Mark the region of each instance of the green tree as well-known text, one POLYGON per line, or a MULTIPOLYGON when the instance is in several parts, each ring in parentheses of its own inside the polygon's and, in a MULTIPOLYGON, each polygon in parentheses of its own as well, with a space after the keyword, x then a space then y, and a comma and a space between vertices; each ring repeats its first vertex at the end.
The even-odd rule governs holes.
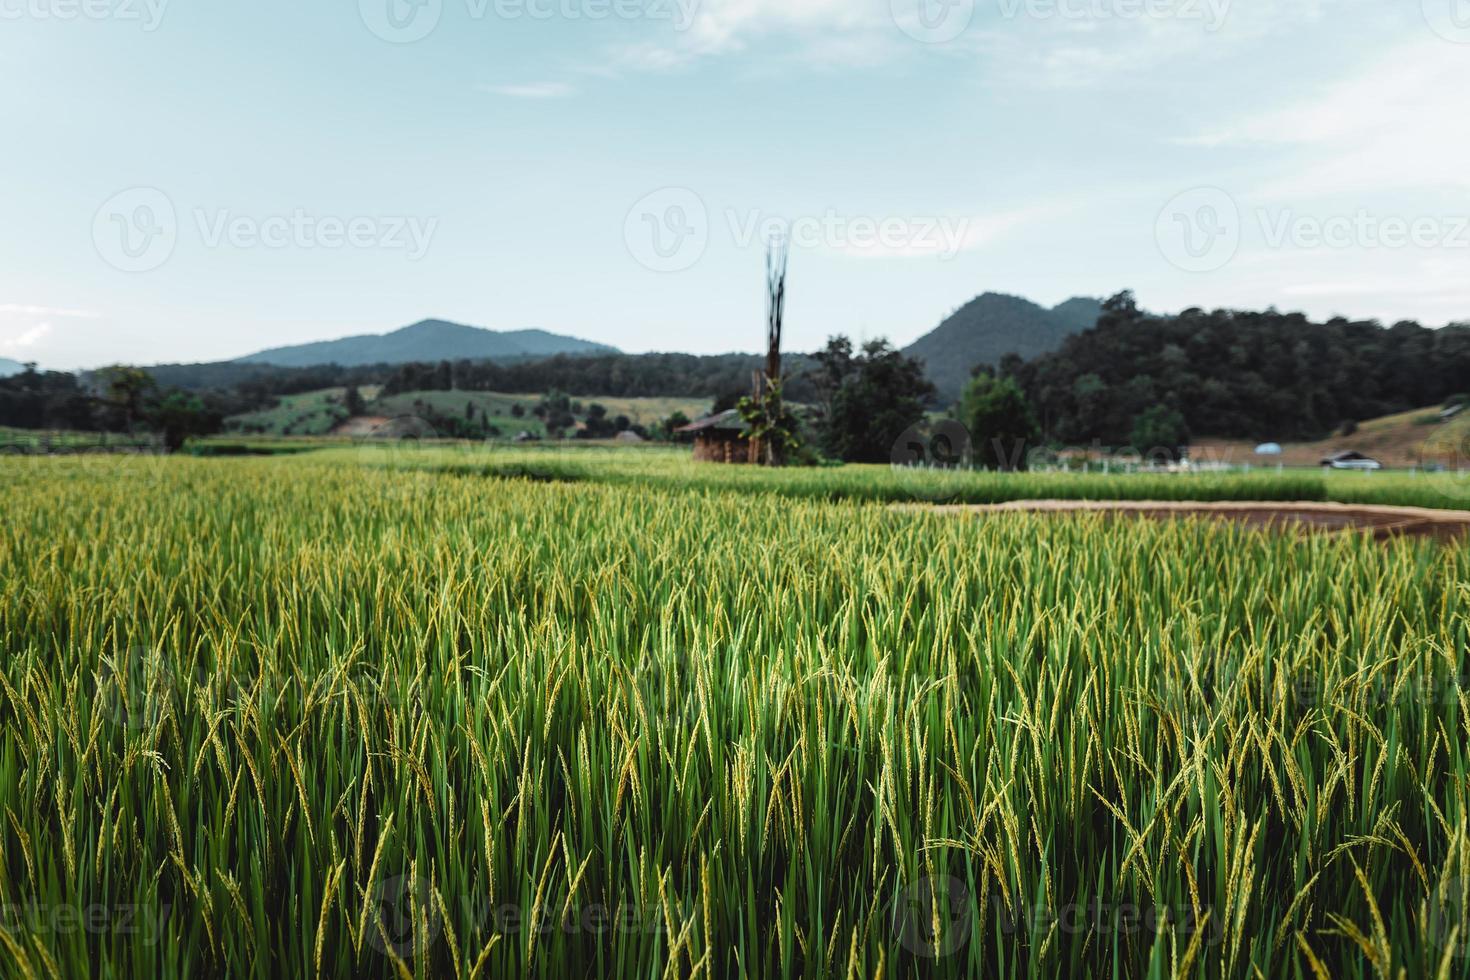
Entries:
POLYGON ((204 435, 217 430, 220 421, 210 413, 198 397, 179 390, 175 390, 168 393, 148 408, 147 420, 152 427, 162 433, 166 451, 172 453, 179 451, 190 436, 204 435))
POLYGON ((973 377, 965 389, 960 405, 961 420, 970 433, 977 461, 984 467, 1008 471, 1023 470, 1028 467, 1028 455, 1039 439, 1040 429, 1031 406, 1020 386, 1011 378, 982 373, 973 377))
POLYGON ((935 389, 925 376, 922 363, 903 355, 882 339, 869 342, 855 356, 844 356, 850 345, 844 349, 845 338, 834 338, 828 345, 829 358, 822 363, 824 382, 831 385, 830 406, 818 423, 822 450, 829 456, 852 462, 886 463, 892 460, 896 445, 905 430, 925 417, 925 404, 934 394, 935 389))
POLYGON ((1147 409, 1136 417, 1132 430, 1132 446, 1149 458, 1165 457, 1172 460, 1178 459, 1182 448, 1186 447, 1190 439, 1190 432, 1182 413, 1166 405, 1158 404, 1147 409))
POLYGON ((671 441, 676 438, 676 430, 690 424, 690 420, 686 414, 677 410, 656 426, 655 431, 660 438, 671 441))
POLYGON ((800 423, 782 397, 782 379, 767 380, 762 395, 758 398, 748 396, 741 398, 736 407, 747 426, 747 435, 763 447, 766 455, 765 464, 780 466, 801 449, 800 423))
POLYGON ((149 373, 139 368, 122 365, 115 365, 101 369, 98 373, 98 381, 101 387, 104 413, 107 417, 105 427, 131 431, 146 420, 148 406, 157 394, 158 385, 149 373))
POLYGON ((356 385, 347 388, 344 398, 344 406, 349 417, 358 417, 366 414, 366 405, 356 385))

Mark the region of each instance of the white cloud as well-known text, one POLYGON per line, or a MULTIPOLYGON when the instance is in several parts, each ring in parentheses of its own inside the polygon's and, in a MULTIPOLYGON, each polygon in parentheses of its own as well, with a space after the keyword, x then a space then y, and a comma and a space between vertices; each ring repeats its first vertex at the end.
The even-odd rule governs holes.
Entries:
POLYGON ((688 44, 699 54, 715 54, 742 48, 749 37, 778 32, 844 33, 857 29, 875 27, 879 20, 875 4, 861 0, 722 0, 704 0, 694 14, 687 32, 688 44))
POLYGON ((0 341, 0 348, 10 349, 17 348, 24 348, 33 346, 52 330, 52 325, 48 322, 39 324, 26 330, 15 337, 0 341))
POLYGON ((900 58, 930 55, 972 59, 977 71, 1002 84, 1050 88, 1086 87, 1114 77, 1147 78, 1169 64, 1192 64, 1249 51, 1267 35, 1289 33, 1322 18, 1324 9, 1338 0, 948 0, 945 6, 938 0, 680 0, 672 38, 648 39, 611 48, 609 64, 613 70, 664 72, 684 68, 704 58, 749 53, 759 46, 764 57, 789 55, 792 63, 809 68, 863 68, 900 58), (941 25, 934 43, 919 43, 936 12, 952 21, 953 31, 941 25))
POLYGON ((1464 49, 1432 37, 1400 45, 1357 73, 1278 110, 1244 119, 1219 130, 1199 134, 1190 141, 1207 146, 1272 145, 1299 149, 1290 169, 1265 182, 1259 194, 1272 198, 1319 197, 1334 194, 1376 194, 1391 190, 1456 191, 1470 190, 1470 114, 1465 113, 1465 93, 1470 90, 1470 60, 1464 49))
POLYGON ((37 316, 94 319, 98 318, 99 314, 90 311, 21 304, 0 304, 0 315, 37 316))
POLYGON ((988 246, 1018 228, 1055 216, 1061 209, 1056 204, 993 214, 880 221, 877 231, 860 237, 854 233, 847 239, 832 242, 833 250, 849 256, 868 258, 902 258, 923 257, 949 259, 959 254, 988 246))
POLYGON ((627 70, 661 72, 682 68, 700 59, 745 52, 755 44, 779 39, 796 41, 795 53, 806 66, 860 66, 876 63, 900 48, 906 39, 898 32, 889 9, 889 0, 703 0, 686 9, 673 41, 645 41, 620 46, 612 50, 613 66, 627 70))
POLYGON ((525 99, 551 99, 568 97, 576 93, 575 87, 569 84, 560 82, 540 82, 534 83, 499 85, 477 85, 478 90, 501 96, 525 99))

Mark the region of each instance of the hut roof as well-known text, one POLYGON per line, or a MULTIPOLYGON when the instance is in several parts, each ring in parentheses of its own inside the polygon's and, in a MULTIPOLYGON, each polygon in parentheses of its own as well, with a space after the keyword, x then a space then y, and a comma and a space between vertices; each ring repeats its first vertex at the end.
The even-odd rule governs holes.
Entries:
POLYGON ((733 409, 700 419, 676 430, 681 433, 696 433, 717 430, 739 433, 745 432, 748 427, 737 410, 733 409))

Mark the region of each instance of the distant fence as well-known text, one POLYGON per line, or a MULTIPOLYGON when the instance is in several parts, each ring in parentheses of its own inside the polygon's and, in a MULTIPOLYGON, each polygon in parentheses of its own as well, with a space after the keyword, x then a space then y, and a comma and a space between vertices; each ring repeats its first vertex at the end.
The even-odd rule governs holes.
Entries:
POLYGON ((25 432, 9 430, 0 432, 0 455, 72 455, 95 454, 159 454, 165 451, 162 435, 152 434, 82 433, 68 432, 25 432))

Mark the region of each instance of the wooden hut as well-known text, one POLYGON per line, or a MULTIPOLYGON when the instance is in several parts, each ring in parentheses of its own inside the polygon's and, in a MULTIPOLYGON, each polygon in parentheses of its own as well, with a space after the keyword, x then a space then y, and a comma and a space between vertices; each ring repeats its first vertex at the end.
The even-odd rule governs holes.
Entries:
POLYGON ((703 418, 676 430, 681 436, 694 439, 694 460, 704 462, 747 464, 759 462, 758 445, 748 437, 747 428, 738 411, 733 409, 703 418))

